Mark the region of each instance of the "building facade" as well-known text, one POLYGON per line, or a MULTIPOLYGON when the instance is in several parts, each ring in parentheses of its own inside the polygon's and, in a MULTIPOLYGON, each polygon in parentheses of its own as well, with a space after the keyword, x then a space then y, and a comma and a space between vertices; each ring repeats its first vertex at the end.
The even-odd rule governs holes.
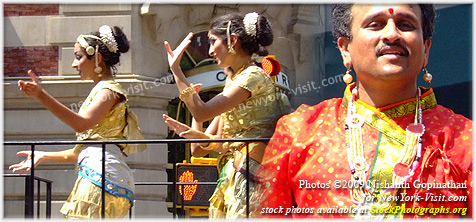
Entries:
MULTIPOLYGON (((269 50, 280 62, 285 75, 288 92, 293 104, 315 103, 320 96, 317 90, 311 88, 311 82, 319 82, 324 75, 324 61, 325 5, 218 5, 214 4, 190 5, 137 4, 4 4, 4 141, 75 140, 74 131, 55 117, 37 102, 24 96, 18 89, 16 82, 20 79, 27 79, 27 70, 31 69, 41 77, 42 86, 62 103, 73 110, 78 109, 92 87, 92 81, 81 81, 76 70, 71 67, 74 45, 77 36, 96 30, 103 24, 121 26, 130 40, 130 51, 122 55, 116 78, 128 92, 130 106, 139 117, 140 125, 147 139, 162 139, 167 137, 168 130, 161 117, 167 110, 167 106, 178 94, 176 87, 171 81, 165 49, 163 43, 166 39, 174 47, 190 32, 201 33, 208 31, 209 22, 215 17, 230 12, 246 13, 255 11, 266 16, 271 23, 275 38, 269 50)), ((133 169, 136 182, 154 182, 167 181, 168 154, 167 143, 158 145, 149 145, 147 151, 127 157, 127 162, 133 169)), ((76 177, 75 166, 53 163, 43 163, 34 174, 53 181, 53 197, 52 218, 62 218, 59 210, 69 194, 76 177)), ((163 186, 136 186, 136 200, 132 212, 133 218, 168 218, 172 216, 167 207, 167 188, 163 186)), ((23 217, 23 200, 24 190, 16 187, 24 187, 23 179, 7 178, 4 181, 4 217, 9 218, 23 217)), ((5 146, 4 151, 4 174, 10 173, 8 166, 23 159, 15 155, 17 151, 31 149, 27 147, 19 147, 5 146)), ((38 147, 37 150, 61 150, 71 147, 65 146, 38 147)), ((193 66, 187 73, 204 74, 203 67, 193 66)), ((216 78, 211 73, 209 78, 216 78)))

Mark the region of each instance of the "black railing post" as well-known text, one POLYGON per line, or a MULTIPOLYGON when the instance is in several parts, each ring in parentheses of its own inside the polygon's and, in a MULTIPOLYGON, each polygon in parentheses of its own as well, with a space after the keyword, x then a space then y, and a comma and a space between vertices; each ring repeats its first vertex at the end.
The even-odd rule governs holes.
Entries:
POLYGON ((30 181, 34 180, 30 177, 32 176, 26 176, 25 179, 25 218, 33 218, 33 205, 32 201, 33 197, 33 190, 30 181))
POLYGON ((33 218, 34 216, 34 176, 35 172, 34 161, 34 157, 35 145, 31 143, 31 167, 30 176, 25 178, 25 218, 33 218))
POLYGON ((249 161, 249 144, 247 141, 246 146, 246 217, 248 220, 250 211, 249 203, 250 201, 249 191, 250 193, 250 189, 249 182, 250 184, 249 177, 250 172, 249 161))
POLYGON ((129 219, 132 219, 132 207, 134 206, 131 206, 129 210, 129 219))
POLYGON ((46 185, 47 185, 46 202, 46 218, 51 218, 51 202, 52 200, 51 195, 51 191, 52 187, 51 182, 47 182, 46 185))
POLYGON ((40 206, 41 194, 40 196, 41 190, 41 182, 39 179, 37 182, 37 218, 40 218, 40 206))
POLYGON ((173 214, 173 218, 176 218, 177 212, 177 208, 176 210, 177 204, 176 206, 177 198, 176 190, 177 188, 177 184, 176 179, 177 181, 176 162, 176 149, 174 148, 172 149, 173 163, 172 169, 173 173, 173 183, 172 196, 173 208, 172 210, 173 214))
POLYGON ((102 172, 101 185, 102 183, 101 190, 101 218, 105 218, 105 198, 106 192, 105 194, 106 178, 106 166, 106 157, 105 159, 106 153, 106 144, 104 143, 102 143, 102 172))
POLYGON ((181 211, 182 209, 181 213, 183 213, 184 215, 185 211, 184 204, 185 206, 184 199, 184 186, 186 185, 182 185, 180 186, 182 194, 180 195, 181 201, 181 211))

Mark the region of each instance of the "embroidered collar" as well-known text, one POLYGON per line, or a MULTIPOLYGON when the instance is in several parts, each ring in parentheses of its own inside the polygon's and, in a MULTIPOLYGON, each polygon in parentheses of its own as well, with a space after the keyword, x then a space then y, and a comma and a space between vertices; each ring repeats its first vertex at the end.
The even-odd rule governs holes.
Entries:
MULTIPOLYGON (((357 99, 357 103, 377 113, 379 112, 384 114, 388 119, 393 119, 407 115, 415 112, 416 102, 416 98, 412 98, 407 100, 402 101, 380 108, 376 108, 369 105, 362 101, 357 99)), ((422 110, 430 109, 436 106, 437 104, 436 98, 432 88, 428 88, 420 87, 422 94, 421 102, 422 106, 422 110)), ((346 87, 343 98, 343 104, 346 108, 348 105, 349 100, 350 102, 351 91, 356 85, 356 83, 353 83, 346 87)))

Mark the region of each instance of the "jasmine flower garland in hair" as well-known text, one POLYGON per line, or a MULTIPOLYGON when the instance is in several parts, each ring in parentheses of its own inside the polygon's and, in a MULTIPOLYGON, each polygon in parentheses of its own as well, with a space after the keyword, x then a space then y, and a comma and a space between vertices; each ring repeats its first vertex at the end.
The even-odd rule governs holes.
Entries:
POLYGON ((259 14, 255 12, 251 12, 253 13, 247 13, 244 18, 243 21, 246 33, 251 36, 253 37, 256 36, 256 24, 258 20, 259 14))
POLYGON ((101 39, 101 40, 107 47, 110 52, 112 52, 116 53, 118 49, 117 43, 112 33, 112 31, 110 27, 106 25, 104 25, 99 28, 101 39))
POLYGON ((262 58, 263 57, 260 57, 257 53, 253 53, 251 56, 251 60, 257 62, 261 62, 262 58))

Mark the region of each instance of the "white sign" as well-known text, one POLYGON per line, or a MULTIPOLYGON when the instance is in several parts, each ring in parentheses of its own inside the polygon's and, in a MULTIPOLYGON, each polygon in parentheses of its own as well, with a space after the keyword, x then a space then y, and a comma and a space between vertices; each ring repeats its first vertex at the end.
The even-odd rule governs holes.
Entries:
MULTIPOLYGON (((220 69, 216 70, 208 71, 191 76, 190 76, 186 79, 191 83, 196 84, 200 83, 203 85, 201 89, 207 90, 205 89, 219 88, 224 87, 226 78, 226 74, 225 74, 223 69, 220 69)), ((275 78, 276 85, 285 90, 289 91, 290 89, 289 79, 287 75, 282 72, 280 72, 275 78)))

